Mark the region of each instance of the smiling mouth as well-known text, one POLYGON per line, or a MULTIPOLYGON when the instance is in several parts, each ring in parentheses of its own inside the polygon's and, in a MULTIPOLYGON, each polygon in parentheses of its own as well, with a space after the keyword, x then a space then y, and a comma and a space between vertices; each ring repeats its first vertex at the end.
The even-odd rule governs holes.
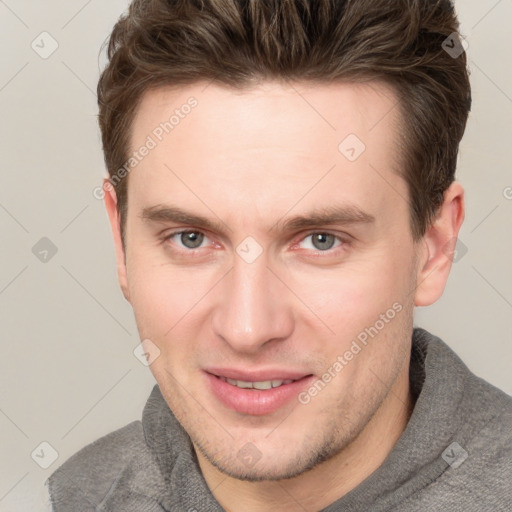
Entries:
POLYGON ((308 378, 312 376, 312 374, 310 374, 294 379, 274 379, 258 381, 246 381, 237 379, 233 379, 225 377, 221 375, 213 375, 218 379, 222 381, 240 389, 256 390, 263 391, 273 389, 302 380, 308 378))
POLYGON ((314 379, 314 375, 282 369, 278 369, 262 371, 244 372, 233 369, 214 369, 215 373, 206 370, 205 374, 210 391, 227 408, 246 415, 261 416, 273 413, 290 403, 302 389, 311 384, 314 379), (241 380, 240 377, 253 380, 241 380))
POLYGON ((274 380, 251 382, 243 381, 239 380, 229 379, 225 377, 219 376, 219 379, 232 385, 242 389, 247 389, 266 390, 279 387, 283 385, 289 384, 301 379, 274 380))

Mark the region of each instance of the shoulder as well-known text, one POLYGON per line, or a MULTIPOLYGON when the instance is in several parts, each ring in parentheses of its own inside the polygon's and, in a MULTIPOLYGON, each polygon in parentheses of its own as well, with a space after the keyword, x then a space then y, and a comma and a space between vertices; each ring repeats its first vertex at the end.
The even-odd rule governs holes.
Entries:
POLYGON ((153 457, 145 442, 143 427, 141 421, 135 421, 100 438, 81 449, 60 466, 49 478, 47 482, 52 504, 56 512, 81 509, 85 505, 94 508, 101 504, 118 484, 122 475, 125 479, 129 473, 133 473, 133 468, 138 467, 142 464, 154 464, 153 457))
POLYGON ((429 447, 429 455, 425 455, 431 462, 425 468, 425 480, 427 484, 420 492, 413 494, 403 509, 408 511, 425 510, 426 503, 436 509, 442 507, 447 510, 476 511, 484 510, 509 511, 512 498, 512 397, 473 373, 443 341, 419 328, 415 333, 415 357, 425 363, 416 367, 426 370, 422 393, 416 406, 422 411, 422 424, 418 426, 417 434, 421 436, 426 433, 429 447))
POLYGON ((465 396, 465 402, 467 422, 461 430, 466 434, 468 453, 472 453, 476 463, 481 463, 482 477, 495 475, 491 478, 507 474, 509 483, 512 478, 512 397, 480 378, 473 375, 468 380, 465 396))
POLYGON ((140 421, 134 421, 119 429, 109 433, 98 439, 81 449, 71 457, 52 474, 50 480, 56 475, 65 472, 69 477, 78 472, 81 473, 88 472, 94 469, 94 472, 104 474, 114 472, 117 466, 122 466, 127 460, 131 459, 134 450, 144 450, 145 446, 142 424, 140 421))
POLYGON ((407 502, 408 511, 424 510, 425 503, 431 503, 448 510, 459 510, 467 512, 486 510, 500 512, 509 511, 512 500, 512 409, 512 397, 473 373, 456 358, 451 356, 443 358, 446 371, 452 372, 457 375, 452 381, 444 380, 447 385, 441 398, 446 402, 447 406, 443 408, 444 417, 435 417, 438 421, 442 420, 447 424, 456 424, 457 428, 444 441, 444 448, 439 461, 446 468, 424 490, 407 502), (451 400, 450 396, 456 396, 457 400, 451 400))
MULTIPOLYGON (((507 512, 511 511, 512 495, 512 426, 512 398, 503 400, 499 399, 491 405, 486 406, 484 402, 475 403, 475 408, 479 405, 484 409, 474 414, 474 421, 469 420, 468 425, 447 442, 439 462, 446 465, 440 475, 432 480, 430 484, 404 502, 402 510, 409 512, 421 512, 427 509, 467 512, 477 512, 488 510, 495 512, 507 512), (500 412, 495 406, 500 401, 503 408, 500 412)), ((485 394, 496 399, 495 391, 489 388, 485 394)))
MULTIPOLYGON (((506 468, 512 478, 512 397, 468 369, 466 365, 457 356, 452 360, 445 358, 446 370, 459 375, 444 392, 446 396, 445 401, 449 402, 447 395, 453 394, 459 398, 452 402, 453 407, 447 407, 444 412, 450 416, 454 416, 458 425, 455 436, 461 446, 465 445, 469 463, 465 465, 468 469, 473 461, 476 465, 480 461, 485 461, 485 465, 491 463, 506 468)), ((491 472, 483 471, 482 478, 491 472)))

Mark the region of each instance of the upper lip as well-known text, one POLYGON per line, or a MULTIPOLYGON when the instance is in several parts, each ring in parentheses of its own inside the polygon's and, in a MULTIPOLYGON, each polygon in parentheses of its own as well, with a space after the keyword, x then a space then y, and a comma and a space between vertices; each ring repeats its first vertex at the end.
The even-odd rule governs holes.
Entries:
POLYGON ((220 377, 247 382, 258 382, 276 380, 297 380, 310 375, 310 373, 286 370, 287 369, 272 369, 250 370, 241 370, 233 368, 209 368, 204 371, 217 376, 220 377))

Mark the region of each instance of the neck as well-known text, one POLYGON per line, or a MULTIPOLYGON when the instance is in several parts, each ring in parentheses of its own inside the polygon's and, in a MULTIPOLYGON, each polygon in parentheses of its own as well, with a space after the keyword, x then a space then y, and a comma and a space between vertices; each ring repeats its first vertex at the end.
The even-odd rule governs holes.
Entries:
POLYGON ((241 508, 246 512, 266 512, 277 509, 281 512, 302 512, 306 510, 321 510, 342 497, 359 485, 379 467, 390 453, 406 427, 414 405, 409 385, 409 359, 408 359, 381 406, 359 435, 337 455, 306 472, 294 478, 276 481, 246 482, 225 475, 216 468, 197 450, 198 461, 205 480, 216 499, 226 512, 238 512, 241 508))

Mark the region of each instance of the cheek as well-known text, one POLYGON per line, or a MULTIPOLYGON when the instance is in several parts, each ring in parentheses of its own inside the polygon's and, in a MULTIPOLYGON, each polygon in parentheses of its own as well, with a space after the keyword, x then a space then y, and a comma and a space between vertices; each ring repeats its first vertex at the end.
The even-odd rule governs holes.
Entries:
POLYGON ((206 283, 204 277, 198 276, 182 269, 173 268, 169 265, 136 265, 134 260, 129 270, 131 302, 141 340, 148 339, 158 347, 159 355, 149 367, 159 385, 168 385, 172 395, 180 395, 179 391, 183 385, 192 386, 187 376, 192 373, 194 359, 190 357, 191 351, 197 350, 197 345, 202 337, 199 332, 200 324, 197 320, 197 314, 201 312, 201 298, 205 296, 206 283), (176 386, 175 378, 181 385, 176 386))
POLYGON ((127 270, 131 301, 134 312, 141 337, 153 339, 161 337, 161 333, 172 327, 172 318, 168 315, 172 309, 176 294, 169 285, 164 272, 155 267, 138 265, 132 260, 131 264, 127 266, 127 270))
POLYGON ((189 268, 171 265, 167 262, 162 262, 162 257, 155 258, 151 256, 151 250, 146 253, 133 251, 127 266, 127 271, 131 302, 141 336, 162 340, 177 332, 185 332, 190 325, 196 309, 208 294, 215 284, 215 270, 211 268, 189 268))
POLYGON ((413 298, 413 264, 411 255, 405 251, 397 256, 396 252, 391 250, 383 250, 374 255, 321 274, 317 271, 294 276, 291 288, 295 290, 309 310, 315 314, 343 339, 353 337, 364 328, 374 324, 381 314, 384 314, 397 303, 404 308, 413 298))

